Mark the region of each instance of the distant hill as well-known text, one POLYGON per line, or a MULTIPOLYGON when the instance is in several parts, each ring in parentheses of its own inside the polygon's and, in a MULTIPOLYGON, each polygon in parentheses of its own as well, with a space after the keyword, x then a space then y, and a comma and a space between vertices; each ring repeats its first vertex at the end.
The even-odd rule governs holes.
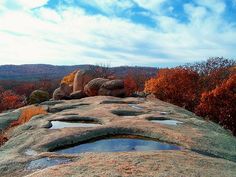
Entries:
MULTIPOLYGON (((26 65, 1 65, 0 68, 0 80, 5 80, 30 81, 42 79, 59 79, 71 72, 77 69, 86 69, 90 67, 92 65, 82 65, 64 66, 60 66, 41 64, 28 64, 26 65)), ((110 69, 116 74, 114 75, 121 76, 122 76, 126 74, 130 69, 134 70, 138 72, 143 71, 147 72, 150 76, 155 75, 157 71, 157 68, 147 67, 131 67, 123 66, 121 67, 114 67, 110 69)))

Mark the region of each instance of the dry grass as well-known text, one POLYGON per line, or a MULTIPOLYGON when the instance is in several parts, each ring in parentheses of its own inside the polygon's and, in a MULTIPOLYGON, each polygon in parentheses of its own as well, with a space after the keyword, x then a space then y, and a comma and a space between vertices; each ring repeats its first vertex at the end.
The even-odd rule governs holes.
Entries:
POLYGON ((23 124, 27 122, 34 116, 42 114, 47 114, 47 112, 41 107, 32 106, 24 109, 23 108, 20 118, 18 120, 13 122, 10 127, 18 126, 19 125, 23 124))
POLYGON ((0 146, 2 146, 7 140, 8 142, 8 138, 7 134, 14 129, 12 128, 19 125, 21 125, 27 122, 34 116, 42 114, 47 114, 47 112, 41 107, 31 106, 29 107, 28 107, 22 110, 21 115, 18 120, 11 123, 9 127, 5 130, 4 131, 0 131, 0 146))

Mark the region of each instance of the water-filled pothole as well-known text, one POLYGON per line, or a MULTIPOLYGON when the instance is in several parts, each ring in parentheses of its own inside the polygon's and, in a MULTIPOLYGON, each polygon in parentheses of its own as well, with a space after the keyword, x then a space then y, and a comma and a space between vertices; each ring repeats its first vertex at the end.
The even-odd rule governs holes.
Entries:
POLYGON ((147 119, 150 121, 150 122, 162 124, 167 125, 176 125, 184 123, 183 122, 167 118, 163 117, 151 117, 147 119))
POLYGON ((72 160, 65 158, 52 158, 46 157, 44 158, 43 158, 31 161, 27 167, 26 168, 27 170, 31 170, 42 169, 53 166, 61 164, 64 164, 69 162, 72 160))
POLYGON ((100 103, 101 104, 137 104, 140 102, 134 101, 130 101, 116 100, 105 100, 100 103))
POLYGON ((101 139, 90 141, 86 143, 71 147, 63 149, 58 150, 54 151, 61 154, 76 154, 86 152, 118 152, 139 151, 144 151, 165 150, 182 150, 179 146, 163 143, 148 139, 143 139, 132 137, 134 138, 126 137, 112 137, 105 139, 101 139))
POLYGON ((136 104, 128 104, 129 106, 135 109, 139 110, 143 110, 144 108, 145 107, 139 106, 136 104))
POLYGON ((102 125, 93 121, 86 121, 80 120, 82 121, 51 121, 51 125, 53 125, 49 128, 52 129, 60 129, 65 128, 80 127, 82 128, 95 127, 102 125))
POLYGON ((81 109, 89 106, 91 104, 85 103, 77 103, 75 104, 68 104, 60 105, 60 104, 49 108, 48 111, 50 113, 55 113, 65 111, 72 109, 80 108, 81 109))
POLYGON ((140 111, 126 110, 112 110, 112 113, 119 116, 136 116, 140 115, 145 114, 144 112, 140 111))

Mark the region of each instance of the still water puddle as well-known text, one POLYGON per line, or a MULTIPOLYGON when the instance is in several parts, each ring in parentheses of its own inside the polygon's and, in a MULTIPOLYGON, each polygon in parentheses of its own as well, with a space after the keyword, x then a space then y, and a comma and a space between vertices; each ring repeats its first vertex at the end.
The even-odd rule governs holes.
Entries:
POLYGON ((43 158, 31 161, 27 167, 25 168, 28 170, 42 169, 53 166, 61 164, 64 164, 69 162, 72 160, 65 158, 52 158, 47 157, 43 158))
POLYGON ((84 121, 51 121, 52 127, 49 128, 52 129, 59 129, 71 127, 80 127, 84 128, 87 127, 85 128, 91 127, 95 127, 100 126, 100 124, 92 122, 84 121))
POLYGON ((150 122, 162 124, 167 125, 176 125, 184 123, 176 120, 150 120, 150 122))
POLYGON ((136 104, 128 104, 129 106, 135 109, 139 110, 143 110, 145 108, 140 106, 139 106, 136 104))
POLYGON ((177 146, 169 144, 159 142, 151 140, 140 139, 122 138, 112 138, 108 139, 102 139, 91 142, 90 142, 72 147, 60 150, 55 151, 61 154, 74 154, 86 152, 119 152, 138 151, 143 151, 164 150, 180 150, 181 148, 177 146))

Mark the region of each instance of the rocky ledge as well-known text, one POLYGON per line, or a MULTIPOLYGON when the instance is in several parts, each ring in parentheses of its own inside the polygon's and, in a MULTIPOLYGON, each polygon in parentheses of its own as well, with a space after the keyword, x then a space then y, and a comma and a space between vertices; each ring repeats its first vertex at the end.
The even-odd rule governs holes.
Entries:
MULTIPOLYGON (((48 114, 35 116, 29 122, 22 125, 9 132, 9 140, 0 149, 0 172, 1 176, 30 176, 34 177, 69 176, 102 176, 100 177, 137 176, 198 176, 236 176, 236 139, 228 132, 216 124, 206 121, 183 109, 156 99, 148 98, 119 98, 104 96, 99 96, 95 97, 90 97, 78 100, 56 101, 51 101, 45 102, 39 105, 44 107, 48 114), (125 152, 112 152, 107 150, 104 143, 98 148, 93 148, 93 151, 85 148, 83 152, 73 153, 66 153, 61 150, 70 148, 79 145, 80 146, 95 142, 94 147, 97 141, 101 139, 107 139, 112 138, 142 139, 152 143, 159 142, 162 148, 158 150, 153 146, 146 148, 142 146, 138 146, 125 152), (102 152, 93 152, 98 149, 102 152), (93 126, 88 126, 91 122, 93 126), (172 146, 176 148, 171 149, 172 146)), ((3 124, 8 117, 16 120, 20 110, 0 115, 0 119, 3 124)), ((121 144, 118 143, 113 148, 118 149, 121 144)))

